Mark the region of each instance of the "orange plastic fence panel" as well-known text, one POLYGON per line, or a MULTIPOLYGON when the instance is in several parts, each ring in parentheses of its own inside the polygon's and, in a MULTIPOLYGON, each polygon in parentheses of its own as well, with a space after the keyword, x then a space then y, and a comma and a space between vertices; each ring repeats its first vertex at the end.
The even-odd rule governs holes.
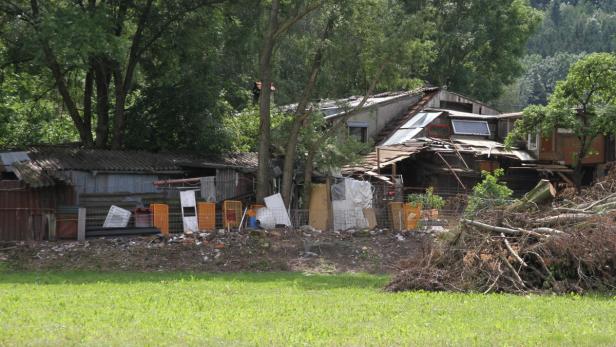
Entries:
POLYGON ((150 208, 152 212, 152 225, 157 228, 160 229, 163 235, 168 236, 169 234, 169 206, 165 204, 150 204, 150 208))
POLYGON ((412 230, 416 229, 421 215, 421 205, 418 206, 410 203, 406 203, 403 207, 404 221, 405 226, 407 230, 412 230))
POLYGON ((241 201, 236 201, 228 200, 223 202, 223 227, 225 228, 229 227, 232 228, 236 228, 240 226, 242 215, 242 205, 241 201))
POLYGON ((198 202, 198 225, 200 230, 215 230, 216 214, 216 204, 211 202, 198 202))

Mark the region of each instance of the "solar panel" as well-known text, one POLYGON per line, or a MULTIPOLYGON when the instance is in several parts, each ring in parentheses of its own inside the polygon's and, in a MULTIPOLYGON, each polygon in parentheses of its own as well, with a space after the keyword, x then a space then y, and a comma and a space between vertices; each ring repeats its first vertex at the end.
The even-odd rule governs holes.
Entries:
POLYGON ((452 123, 454 134, 463 135, 473 135, 490 136, 490 132, 488 124, 486 121, 481 121, 459 120, 452 120, 452 123))

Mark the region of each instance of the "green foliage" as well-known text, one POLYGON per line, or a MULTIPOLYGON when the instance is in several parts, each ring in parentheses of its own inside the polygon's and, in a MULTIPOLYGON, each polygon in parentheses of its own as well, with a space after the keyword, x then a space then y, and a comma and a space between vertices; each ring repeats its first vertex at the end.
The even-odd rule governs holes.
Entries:
POLYGON ((526 1, 520 0, 495 1, 491 0, 449 0, 447 1, 436 1, 433 8, 437 29, 432 38, 437 48, 437 58, 430 66, 425 78, 438 86, 447 86, 452 90, 471 95, 482 100, 491 100, 501 94, 503 87, 511 83, 523 71, 519 60, 524 54, 527 41, 540 21, 539 13, 527 5, 526 1))
POLYGON ((426 189, 425 193, 421 194, 409 194, 407 197, 407 202, 416 205, 414 206, 420 205, 424 209, 440 209, 445 206, 445 200, 440 196, 434 193, 434 187, 430 187, 426 189))
POLYGON ((434 292, 385 293, 381 288, 388 282, 388 277, 362 274, 260 273, 143 273, 67 272, 40 271, 26 273, 8 272, 0 273, 0 319, 2 326, 0 345, 87 345, 208 346, 212 345, 257 346, 385 346, 564 345, 583 345, 607 346, 616 344, 616 301, 614 296, 469 294, 434 292))
POLYGON ((504 174, 504 169, 497 169, 491 173, 486 171, 482 171, 483 180, 474 186, 472 193, 469 197, 468 204, 465 213, 468 214, 472 214, 485 209, 507 205, 511 201, 510 199, 513 191, 507 187, 505 183, 499 181, 504 174))
MULTIPOLYGON (((229 141, 229 149, 233 152, 253 152, 257 151, 258 145, 260 120, 259 119, 259 111, 258 106, 253 106, 247 108, 240 112, 235 114, 229 115, 223 119, 223 125, 229 141)), ((290 116, 285 113, 272 110, 271 115, 271 123, 274 141, 274 146, 279 147, 286 141, 282 128, 290 121, 290 116)))

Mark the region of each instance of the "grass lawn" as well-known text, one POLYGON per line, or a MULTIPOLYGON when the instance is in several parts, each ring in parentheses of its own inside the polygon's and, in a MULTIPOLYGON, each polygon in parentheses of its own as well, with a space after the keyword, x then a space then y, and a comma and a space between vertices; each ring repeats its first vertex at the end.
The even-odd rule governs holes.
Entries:
POLYGON ((274 345, 278 346, 299 345, 538 345, 616 345, 616 297, 596 296, 529 296, 461 294, 415 292, 392 294, 380 291, 388 278, 368 275, 309 275, 294 273, 214 274, 100 273, 18 273, 0 270, 0 346, 47 345, 115 345, 119 346, 142 345, 274 345))

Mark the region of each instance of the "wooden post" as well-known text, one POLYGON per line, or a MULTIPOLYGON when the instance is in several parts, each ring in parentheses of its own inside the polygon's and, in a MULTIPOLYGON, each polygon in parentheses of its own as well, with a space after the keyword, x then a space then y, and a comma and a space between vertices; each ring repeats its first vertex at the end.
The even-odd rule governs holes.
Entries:
POLYGON ((78 211, 78 218, 77 233, 77 237, 78 241, 85 241, 85 239, 86 233, 85 235, 86 227, 86 208, 79 208, 78 211))
POLYGON ((376 147, 377 163, 377 172, 380 176, 381 171, 380 173, 380 148, 378 147, 376 147))

